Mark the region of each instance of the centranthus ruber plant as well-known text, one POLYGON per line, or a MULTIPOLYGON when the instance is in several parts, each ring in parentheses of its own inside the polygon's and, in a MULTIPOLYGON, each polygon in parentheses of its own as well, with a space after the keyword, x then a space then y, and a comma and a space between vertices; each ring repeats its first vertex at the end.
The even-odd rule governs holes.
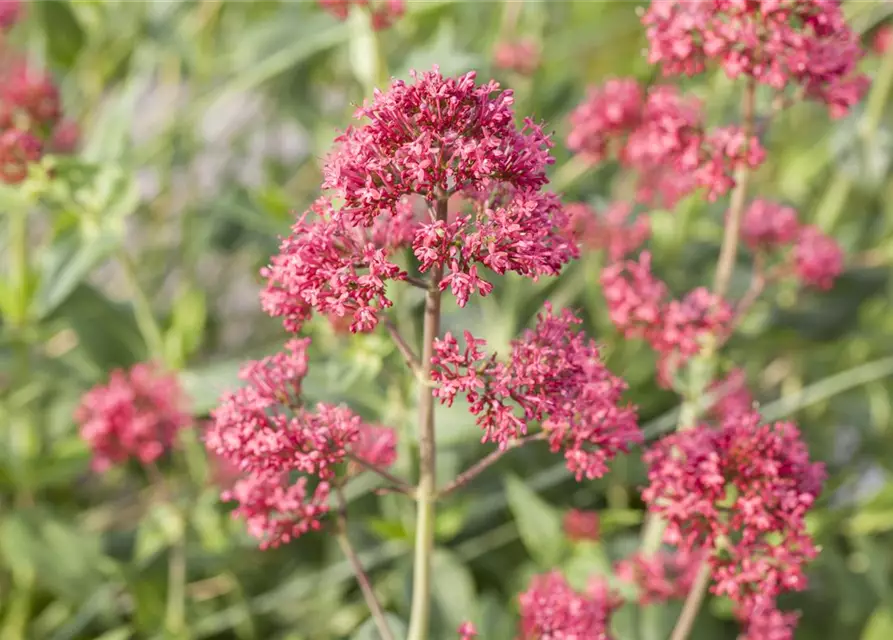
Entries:
MULTIPOLYGON (((649 477, 641 495, 649 510, 640 550, 618 563, 612 580, 595 578, 581 591, 556 570, 534 578, 518 599, 520 639, 593 639, 613 637, 611 615, 631 596, 644 606, 647 633, 648 604, 685 600, 671 639, 687 638, 706 591, 730 598, 746 639, 791 639, 798 614, 777 609, 777 595, 806 588, 805 565, 819 553, 806 528, 806 515, 820 493, 825 469, 812 461, 794 423, 769 423, 758 413, 740 367, 718 377, 720 351, 764 289, 781 279, 825 291, 843 270, 844 256, 836 241, 788 205, 748 194, 750 176, 772 157, 757 126, 803 98, 823 103, 836 118, 858 102, 868 83, 857 71, 859 45, 833 0, 655 0, 642 16, 649 43, 648 60, 663 72, 663 79, 646 87, 633 78, 616 78, 592 89, 572 115, 567 145, 585 165, 614 161, 632 177, 629 196, 597 214, 587 203, 562 203, 560 195, 547 190, 552 140, 532 118, 517 124, 512 92, 491 81, 479 84, 474 72, 447 78, 435 68, 379 91, 356 111, 357 123, 339 135, 324 163, 320 196, 296 222, 265 269, 261 306, 293 335, 281 352, 242 367, 243 388, 223 395, 205 439, 208 448, 242 474, 223 495, 263 548, 280 546, 311 532, 333 532, 350 562, 382 638, 394 638, 379 598, 345 532, 350 521, 344 488, 362 473, 377 473, 393 491, 417 503, 409 640, 430 638, 435 508, 508 451, 533 441, 545 441, 579 482, 603 477, 616 457, 644 444, 635 407, 624 400, 625 381, 606 367, 598 344, 582 335, 577 313, 545 304, 534 323, 498 354, 468 330, 461 336, 441 330, 442 299, 449 292, 461 309, 492 293, 498 276, 555 277, 584 251, 605 252, 600 287, 618 339, 643 340, 655 352, 657 383, 682 395, 677 432, 647 445, 642 457, 649 477), (418 382, 417 480, 392 474, 400 444, 395 428, 369 423, 345 405, 306 403, 302 384, 311 369, 310 338, 300 336, 313 316, 328 318, 340 331, 388 333, 418 382), (714 282, 678 295, 654 270, 660 258, 650 246, 649 207, 669 208, 692 196, 727 204, 714 282), (446 484, 438 487, 435 404, 449 405, 462 399, 493 452, 446 484), (731 122, 709 123, 704 106, 671 83, 672 76, 724 71, 741 97, 740 113, 731 122), (410 344, 392 319, 396 287, 414 287, 424 292, 420 344, 410 344), (730 285, 741 245, 753 255, 751 287, 739 293, 730 285)), ((573 511, 566 523, 568 537, 583 543, 600 537, 598 515, 573 511)), ((450 634, 469 639, 478 633, 471 619, 450 634)), ((323 3, 342 13, 350 3, 323 3)))

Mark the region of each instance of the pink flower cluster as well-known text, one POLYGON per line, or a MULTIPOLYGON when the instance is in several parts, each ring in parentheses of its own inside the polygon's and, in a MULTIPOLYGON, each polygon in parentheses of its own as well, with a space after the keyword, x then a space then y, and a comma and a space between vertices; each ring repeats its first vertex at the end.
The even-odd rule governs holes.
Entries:
POLYGON ((686 74, 691 75, 702 72, 709 61, 715 61, 731 79, 745 75, 778 91, 790 86, 798 87, 806 97, 825 103, 833 117, 842 116, 861 99, 869 83, 868 77, 857 73, 857 65, 862 55, 858 37, 847 25, 838 0, 652 0, 650 7, 643 16, 649 42, 649 62, 661 65, 665 75, 686 74))
POLYGON ((746 374, 741 368, 735 368, 723 378, 715 381, 708 386, 708 392, 722 392, 710 409, 710 413, 715 419, 722 421, 734 416, 750 412, 754 406, 754 399, 746 383, 746 374))
POLYGON ((250 533, 261 540, 261 548, 275 547, 321 527, 321 518, 329 511, 328 500, 331 484, 336 478, 336 468, 350 453, 372 463, 388 465, 396 458, 395 437, 382 434, 382 428, 367 425, 347 408, 320 403, 311 412, 301 401, 302 382, 307 372, 309 338, 289 340, 284 351, 247 364, 241 369, 240 378, 248 384, 238 390, 224 394, 219 405, 212 413, 212 423, 205 436, 205 444, 210 451, 233 464, 246 475, 222 495, 223 499, 239 502, 234 515, 245 519, 250 533))
MULTIPOLYGON (((67 153, 73 150, 77 143, 78 133, 75 123, 61 120, 62 111, 58 89, 50 76, 33 68, 23 61, 13 58, 0 61, 0 181, 9 184, 21 183, 28 175, 28 167, 41 159, 45 148, 61 153, 67 153)), ((19 3, 9 3, 0 6, 0 28, 8 28, 13 25, 18 15, 19 3)), ((0 49, 6 44, 0 41, 0 49)))
POLYGON ((515 40, 506 40, 498 42, 493 53, 493 63, 496 68, 515 72, 521 75, 529 76, 535 73, 540 64, 540 52, 539 47, 535 40, 526 38, 515 40))
POLYGON ((348 226, 328 200, 321 197, 293 226, 290 234, 281 244, 279 252, 261 273, 269 281, 261 296, 262 308, 273 317, 282 317, 286 330, 298 332, 314 311, 340 318, 351 317, 351 331, 370 331, 378 324, 378 312, 393 305, 386 295, 386 281, 406 279, 406 272, 389 260, 393 252, 409 245, 415 224, 411 205, 405 200, 396 203, 394 216, 378 216, 370 229, 348 226))
POLYGON ((20 20, 22 11, 22 5, 21 0, 0 0, 0 31, 5 31, 10 29, 20 20))
POLYGON ((613 637, 610 631, 610 617, 622 602, 601 580, 593 580, 582 594, 574 590, 559 572, 555 571, 533 578, 527 590, 519 596, 520 615, 520 640, 609 640, 613 637))
POLYGON ((768 200, 758 199, 753 201, 745 212, 742 224, 742 237, 746 245, 753 250, 766 252, 783 250, 793 245, 791 254, 793 271, 803 284, 821 289, 830 289, 836 279, 843 270, 843 252, 835 240, 813 225, 801 226, 798 221, 796 210, 768 200))
POLYGON ((731 329, 733 314, 730 305, 702 287, 693 290, 680 300, 668 299, 668 288, 651 271, 651 253, 646 251, 636 261, 628 260, 612 264, 602 270, 601 281, 611 320, 627 338, 644 338, 659 355, 659 380, 663 386, 671 386, 672 375, 676 369, 700 352, 705 338, 709 335, 724 337, 731 329))
POLYGON ((581 203, 573 203, 564 207, 567 218, 567 234, 585 250, 605 250, 611 262, 619 261, 640 248, 650 236, 650 221, 646 215, 638 215, 630 222, 632 207, 626 203, 619 202, 611 204, 603 213, 597 213, 588 205, 581 203))
POLYGON ((523 192, 536 192, 547 183, 545 168, 554 161, 549 152, 552 143, 539 126, 527 119, 522 130, 516 129, 512 107, 514 99, 511 90, 501 91, 497 82, 475 85, 476 74, 472 71, 458 78, 443 77, 436 68, 430 72, 414 75, 411 85, 397 79, 386 93, 376 92, 373 102, 358 109, 356 117, 370 121, 359 127, 351 127, 335 140, 340 144, 324 165, 324 188, 332 188, 345 203, 339 214, 354 226, 369 226, 380 212, 390 212, 398 200, 416 193, 431 202, 441 195, 467 189, 490 192, 503 185, 510 185, 523 192))
POLYGON ((579 479, 600 477, 607 472, 606 462, 642 440, 633 406, 621 404, 621 396, 626 387, 622 379, 613 375, 601 362, 597 345, 572 329, 581 322, 569 309, 555 315, 547 303, 546 312, 539 316, 536 327, 512 342, 510 355, 505 363, 484 354, 485 342, 466 332, 464 351, 450 332, 436 341, 431 379, 438 384, 435 394, 444 404, 451 405, 458 395, 465 394, 478 425, 484 430, 483 442, 491 441, 503 448, 512 440, 526 434, 530 423, 539 423, 547 436, 553 453, 563 450, 568 469, 579 479))
POLYGON ((702 187, 706 188, 708 198, 713 201, 734 187, 733 172, 741 164, 757 168, 763 161, 766 154, 756 137, 747 138, 740 128, 731 126, 709 130, 704 128, 701 106, 697 101, 683 98, 674 86, 658 85, 645 91, 634 78, 609 79, 603 86, 591 88, 587 98, 570 116, 572 128, 567 140, 568 147, 589 162, 598 163, 613 155, 622 166, 639 174, 638 199, 649 204, 659 201, 671 209, 679 199, 702 187))
POLYGON ((661 440, 644 455, 650 484, 641 494, 650 511, 663 517, 667 523, 665 540, 685 553, 707 548, 713 581, 712 591, 719 595, 726 595, 737 603, 742 618, 748 625, 757 611, 764 611, 780 592, 805 589, 807 580, 802 567, 817 555, 817 550, 806 530, 805 516, 820 492, 825 473, 822 463, 812 463, 798 430, 792 423, 763 424, 757 412, 730 414, 718 429, 703 425, 690 430, 682 431, 661 440))
POLYGON ((469 621, 466 621, 459 626, 458 633, 461 640, 473 640, 477 638, 478 634, 477 630, 474 624, 469 621))
POLYGON ((112 372, 107 384, 94 387, 84 395, 75 413, 75 421, 80 424, 80 434, 93 452, 92 466, 95 471, 102 472, 131 458, 145 464, 153 463, 171 446, 179 430, 191 423, 190 415, 184 410, 185 400, 176 376, 161 372, 157 367, 141 362, 127 371, 118 369, 112 372))
POLYGON ((680 551, 661 551, 650 557, 638 552, 616 564, 615 575, 619 580, 635 586, 638 592, 638 602, 643 606, 662 603, 672 600, 683 599, 687 596, 693 584, 704 556, 701 552, 694 553, 684 550, 680 551))
POLYGON ((373 29, 379 31, 389 28, 405 14, 405 0, 379 0, 370 3, 370 0, 318 0, 319 6, 343 22, 347 19, 351 6, 363 8, 370 11, 373 29))
POLYGON ((380 311, 392 305, 386 291, 387 281, 406 280, 408 274, 390 259, 395 252, 411 245, 421 273, 441 270, 440 290, 449 288, 463 307, 474 292, 487 296, 493 285, 480 275, 479 265, 501 275, 510 271, 532 278, 559 273, 562 266, 578 254, 575 244, 565 237, 566 217, 556 195, 538 190, 546 183, 545 168, 551 161, 548 138, 530 121, 522 132, 515 128, 511 92, 499 92, 496 82, 476 87, 473 72, 456 79, 442 77, 436 70, 416 77, 412 85, 397 80, 387 93, 377 93, 373 103, 358 110, 358 117, 371 121, 358 128, 351 128, 339 138, 339 148, 326 162, 324 187, 332 189, 345 202, 339 210, 323 198, 297 222, 262 275, 269 281, 261 299, 264 309, 273 317, 282 317, 287 330, 298 331, 313 311, 339 317, 352 316, 351 331, 370 331, 377 325, 380 311), (412 200, 420 198, 429 209, 453 195, 474 201, 473 212, 447 217, 430 211, 420 220, 413 212, 412 200))
POLYGON ((599 515, 597 511, 586 511, 575 509, 571 509, 566 512, 563 519, 563 529, 568 540, 575 541, 595 541, 599 540, 600 534, 600 526, 599 515))

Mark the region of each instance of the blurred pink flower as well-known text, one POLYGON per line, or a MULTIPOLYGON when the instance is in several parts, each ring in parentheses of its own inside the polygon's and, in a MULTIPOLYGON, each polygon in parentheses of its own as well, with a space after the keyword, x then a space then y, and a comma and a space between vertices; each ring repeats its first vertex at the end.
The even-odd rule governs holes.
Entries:
POLYGON ((857 72, 857 65, 862 55, 858 37, 848 26, 837 0, 757 0, 745 2, 738 0, 654 0, 643 16, 649 42, 649 63, 660 65, 665 75, 701 73, 710 62, 716 62, 731 79, 744 75, 780 91, 791 85, 802 87, 806 97, 825 103, 834 117, 842 116, 861 98, 869 84, 868 78, 857 72))
POLYGON ((154 462, 172 445, 178 431, 191 423, 191 416, 184 410, 185 398, 176 377, 172 374, 163 373, 154 365, 139 363, 127 371, 118 369, 112 372, 107 384, 94 387, 84 395, 75 413, 75 419, 80 425, 80 434, 93 452, 93 470, 100 472, 134 457, 144 464, 154 462))

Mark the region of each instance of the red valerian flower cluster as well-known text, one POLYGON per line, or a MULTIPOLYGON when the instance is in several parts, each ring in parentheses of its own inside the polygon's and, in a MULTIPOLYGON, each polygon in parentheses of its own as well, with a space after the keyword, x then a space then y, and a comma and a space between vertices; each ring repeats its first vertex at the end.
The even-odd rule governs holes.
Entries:
POLYGON ((709 61, 715 61, 731 79, 746 75, 780 92, 789 86, 798 87, 806 97, 825 103, 833 117, 842 116, 861 99, 869 83, 868 78, 856 72, 857 65, 862 55, 858 37, 847 25, 838 0, 654 0, 643 16, 649 42, 649 62, 660 65, 665 75, 685 74, 690 75, 702 72, 709 61))
POLYGON ((600 534, 600 528, 599 515, 597 511, 586 511, 575 509, 571 509, 566 512, 563 519, 563 527, 566 537, 572 541, 598 541, 600 534))
POLYGON ((671 600, 683 599, 689 594, 705 554, 682 551, 661 551, 650 557, 639 552, 617 563, 614 575, 620 580, 635 586, 638 593, 638 601, 642 606, 664 603, 671 600))
POLYGON ((444 404, 451 405, 458 394, 465 394, 478 425, 484 430, 483 442, 495 442, 504 449, 509 442, 526 434, 530 424, 539 423, 547 436, 552 452, 564 451, 568 469, 579 479, 601 477, 607 470, 606 462, 642 440, 633 406, 621 404, 621 396, 626 387, 625 382, 608 371, 601 361, 597 345, 572 329, 581 322, 569 309, 555 315, 548 303, 545 313, 539 315, 537 326, 512 342, 508 361, 500 362, 484 353, 485 342, 465 332, 466 347, 461 351, 457 340, 449 333, 436 341, 431 378, 438 386, 434 393, 444 404))
POLYGON ((756 136, 747 139, 739 127, 726 127, 708 130, 704 126, 701 106, 697 101, 682 97, 674 86, 658 85, 645 91, 634 78, 609 79, 603 86, 591 88, 586 101, 576 108, 570 118, 572 129, 567 140, 568 147, 588 162, 597 163, 614 156, 622 166, 639 174, 638 199, 647 204, 660 203, 671 209, 679 199, 702 187, 706 188, 709 200, 714 200, 734 187, 733 172, 742 163, 753 168, 763 163, 765 153, 756 136))
POLYGON ((720 421, 724 420, 735 415, 746 413, 752 410, 754 406, 754 399, 746 383, 746 374, 741 368, 735 368, 724 377, 710 384, 707 390, 711 393, 719 392, 721 396, 713 403, 709 411, 712 417, 720 421))
MULTIPOLYGON (((46 73, 38 70, 9 52, 3 51, 6 43, 0 40, 0 144, 0 181, 9 184, 18 184, 27 177, 30 165, 39 162, 46 148, 59 153, 69 153, 77 145, 78 131, 74 123, 61 120, 62 112, 59 92, 51 77, 46 73)), ((20 2, 5 2, 0 5, 0 29, 9 29, 17 22, 20 12, 20 2)))
POLYGON ((374 29, 379 31, 389 28, 405 14, 405 0, 378 0, 370 3, 370 0, 318 0, 319 6, 343 22, 347 19, 351 6, 363 8, 371 12, 372 25, 374 29))
POLYGON ((92 468, 97 472, 102 472, 133 457, 145 465, 154 462, 171 446, 178 432, 191 423, 191 417, 185 410, 185 398, 176 377, 163 372, 153 365, 141 363, 126 371, 118 369, 112 372, 107 384, 94 387, 84 395, 75 413, 75 421, 80 424, 80 434, 93 452, 92 468))
POLYGON ((554 275, 577 253, 576 245, 565 236, 566 217, 557 195, 539 191, 546 182, 545 168, 552 160, 547 150, 551 144, 540 128, 529 121, 524 131, 515 128, 511 91, 499 92, 496 82, 477 87, 474 73, 446 79, 436 70, 415 77, 413 85, 397 80, 387 93, 377 93, 374 102, 358 110, 358 117, 371 121, 338 137, 339 147, 326 161, 324 187, 331 188, 344 204, 337 210, 328 199, 322 199, 298 221, 263 275, 269 283, 262 297, 264 309, 273 317, 282 317, 287 330, 298 331, 313 311, 338 317, 351 316, 353 332, 371 331, 378 324, 380 311, 392 305, 386 291, 388 281, 406 280, 408 274, 390 259, 394 253, 411 245, 421 273, 443 268, 440 290, 449 288, 463 307, 474 292, 487 296, 493 287, 479 272, 480 265, 500 275, 510 271, 532 278, 554 275), (452 217, 435 216, 431 211, 420 220, 413 212, 412 200, 421 198, 429 208, 451 195, 473 204, 471 213, 456 212, 452 217))
POLYGON ((0 31, 5 31, 10 29, 20 20, 22 11, 21 0, 0 0, 0 31))
POLYGON ((731 329, 733 314, 730 305, 702 287, 692 290, 680 300, 667 300, 668 292, 667 286, 651 272, 651 253, 646 251, 641 253, 637 261, 629 260, 611 264, 602 271, 601 281, 611 320, 625 336, 646 339, 659 356, 659 382, 669 388, 675 370, 700 352, 705 338, 709 335, 724 337, 731 329))
POLYGON ((619 202, 611 204, 603 213, 597 213, 588 205, 581 203, 572 203, 565 207, 567 218, 567 234, 585 250, 604 250, 611 262, 619 261, 640 248, 648 239, 651 231, 649 218, 645 215, 638 215, 630 222, 632 207, 626 203, 619 202))
POLYGON ((805 589, 807 580, 802 567, 819 553, 806 530, 805 516, 819 494, 825 473, 822 463, 812 463, 798 430, 791 422, 763 424, 757 412, 732 414, 717 428, 704 425, 669 436, 656 444, 644 456, 650 484, 641 494, 650 511, 666 519, 665 541, 685 551, 709 550, 708 560, 713 578, 712 591, 719 595, 726 595, 736 602, 742 617, 748 625, 756 611, 765 611, 779 593, 805 589))
POLYGON ((477 638, 478 634, 477 630, 474 624, 469 621, 466 621, 459 626, 458 633, 461 640, 473 640, 477 638))
POLYGON ((745 212, 741 231, 744 242, 751 250, 771 256, 792 247, 789 268, 803 285, 826 290, 831 288, 834 282, 843 270, 843 252, 836 240, 812 225, 800 226, 795 209, 766 200, 758 199, 753 201, 745 212))
POLYGON ((307 372, 309 338, 289 340, 284 351, 247 364, 241 370, 240 377, 247 385, 222 397, 220 405, 212 412, 212 423, 205 436, 207 449, 238 467, 246 475, 221 497, 239 502, 234 515, 245 519, 250 533, 261 540, 260 548, 277 547, 321 526, 321 518, 329 511, 328 500, 331 484, 336 478, 336 468, 350 453, 369 462, 388 466, 395 460, 394 437, 383 435, 382 428, 367 425, 347 408, 320 403, 312 411, 303 406, 301 399, 302 382, 307 372))
POLYGON ((528 38, 524 38, 514 41, 500 41, 495 47, 493 53, 493 63, 496 68, 515 72, 524 76, 529 76, 535 73, 540 64, 540 49, 535 40, 528 38))
POLYGON ((379 216, 370 229, 348 226, 328 200, 323 198, 316 201, 309 212, 300 217, 268 266, 261 273, 269 282, 261 296, 262 306, 272 317, 282 317, 286 330, 298 332, 314 311, 338 317, 351 317, 351 331, 370 331, 378 324, 378 312, 393 305, 386 295, 386 282, 390 280, 405 280, 407 273, 389 260, 391 253, 408 245, 414 224, 411 205, 405 200, 396 203, 394 216, 379 216))
POLYGON ((519 596, 520 614, 520 640, 609 640, 613 637, 610 632, 610 617, 622 602, 601 580, 593 580, 582 594, 573 589, 559 572, 554 571, 533 578, 527 590, 519 596))

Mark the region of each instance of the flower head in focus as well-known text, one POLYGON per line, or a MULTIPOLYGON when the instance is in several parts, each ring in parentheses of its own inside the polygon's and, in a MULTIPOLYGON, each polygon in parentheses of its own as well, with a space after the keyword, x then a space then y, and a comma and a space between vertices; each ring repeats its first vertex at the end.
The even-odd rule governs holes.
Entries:
POLYGON ((635 408, 622 402, 621 397, 626 388, 625 382, 607 370, 600 358, 598 347, 573 328, 581 322, 569 309, 556 314, 548 304, 545 313, 540 314, 536 327, 512 342, 510 355, 504 363, 486 356, 483 349, 487 343, 466 332, 464 351, 451 333, 435 341, 432 380, 438 384, 435 394, 443 403, 451 406, 457 395, 464 394, 479 425, 484 430, 483 442, 493 441, 503 448, 512 440, 527 434, 528 424, 539 423, 553 453, 563 451, 568 468, 579 479, 601 477, 607 470, 607 461, 641 441, 635 408))
POLYGON ((857 73, 857 65, 863 54, 857 34, 847 25, 838 0, 756 0, 744 2, 740 0, 653 0, 642 18, 649 42, 649 63, 660 65, 665 75, 701 73, 711 61, 721 67, 730 78, 747 76, 780 92, 789 87, 796 87, 808 98, 825 103, 833 117, 843 116, 860 99, 869 85, 868 77, 857 73))
MULTIPOLYGON (((293 226, 290 235, 282 241, 279 252, 260 273, 268 282, 261 296, 262 308, 273 317, 281 317, 286 330, 298 332, 314 311, 327 315, 351 318, 351 331, 370 331, 377 325, 380 311, 393 305, 386 295, 386 281, 405 280, 407 273, 390 260, 392 252, 406 245, 402 226, 375 243, 376 228, 350 227, 337 213, 329 200, 321 197, 293 226)), ((408 203, 402 201, 395 204, 397 215, 378 224, 404 220, 408 203)))
POLYGON ((221 495, 224 500, 238 502, 233 514, 246 520, 249 532, 261 540, 261 548, 275 547, 321 527, 321 519, 328 511, 328 497, 331 483, 338 478, 337 469, 351 451, 367 460, 385 464, 395 455, 390 436, 384 428, 368 425, 346 407, 320 403, 311 409, 304 405, 302 394, 303 379, 307 374, 309 338, 289 340, 283 351, 243 366, 239 376, 247 385, 223 395, 219 404, 212 412, 212 421, 204 437, 206 448, 238 469, 244 476, 221 495))
POLYGON ((380 213, 393 213, 394 205, 404 197, 418 193, 432 203, 442 195, 465 189, 494 191, 504 184, 524 192, 537 191, 547 183, 545 168, 554 161, 547 150, 553 145, 539 126, 527 119, 524 129, 516 129, 512 107, 514 100, 511 90, 501 91, 497 82, 476 85, 476 73, 470 72, 457 78, 443 77, 436 68, 428 73, 412 74, 412 83, 396 80, 386 92, 376 92, 373 101, 358 109, 356 117, 366 123, 347 129, 336 141, 339 147, 325 161, 323 186, 333 190, 345 203, 338 214, 352 225, 369 227, 380 213))
POLYGON ((511 271, 534 279, 558 274, 565 263, 578 255, 577 247, 565 236, 566 218, 557 195, 538 190, 547 182, 545 168, 551 161, 548 137, 530 121, 521 131, 515 127, 511 91, 500 92, 497 83, 476 86, 473 72, 458 78, 444 78, 436 71, 413 75, 413 84, 398 81, 357 112, 367 122, 340 135, 337 148, 326 161, 324 188, 331 188, 344 204, 336 209, 329 198, 321 198, 296 224, 262 274, 269 282, 262 296, 263 307, 273 317, 282 317, 286 329, 297 332, 313 312, 352 318, 351 331, 370 331, 377 325, 380 311, 392 305, 386 291, 388 281, 406 280, 408 274, 390 259, 394 253, 410 245, 421 273, 438 272, 440 290, 450 289, 462 307, 473 294, 488 295, 493 289, 482 268, 501 275, 511 271), (449 213, 452 199, 472 205, 469 211, 449 213), (414 209, 419 200, 427 210, 419 216, 414 209))
POLYGON ((622 602, 600 581, 593 581, 587 590, 581 593, 574 590, 558 571, 533 577, 527 590, 519 596, 521 618, 520 625, 520 640, 609 640, 613 637, 610 631, 610 616, 622 602))
POLYGON ((106 384, 96 386, 84 395, 75 413, 75 420, 80 424, 80 434, 93 452, 92 468, 99 473, 133 458, 144 464, 152 463, 171 447, 178 432, 191 423, 191 416, 184 410, 185 399, 176 376, 163 372, 154 365, 140 363, 126 371, 118 369, 112 372, 106 384))

